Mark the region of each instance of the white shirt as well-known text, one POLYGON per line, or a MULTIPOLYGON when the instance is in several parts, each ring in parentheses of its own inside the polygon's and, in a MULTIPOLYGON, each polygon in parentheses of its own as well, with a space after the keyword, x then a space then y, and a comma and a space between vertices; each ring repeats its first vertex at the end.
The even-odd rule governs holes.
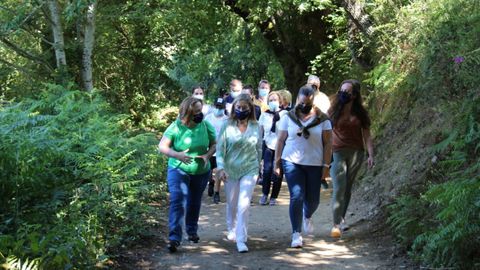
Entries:
POLYGON ((314 98, 314 102, 313 102, 316 107, 320 109, 323 113, 327 114, 328 111, 330 107, 330 101, 327 95, 324 93, 320 91, 319 91, 315 94, 314 98))
MULTIPOLYGON (((226 119, 229 117, 223 114, 222 116, 218 117, 215 116, 214 113, 209 113, 211 114, 206 115, 204 120, 207 121, 214 127, 217 140, 218 142, 218 138, 220 134, 221 128, 223 125, 226 119)), ((214 155, 215 157, 215 154, 214 155)))
MULTIPOLYGON (((265 112, 260 115, 260 117, 258 121, 259 125, 263 128, 264 132, 263 133, 263 140, 264 140, 267 147, 272 150, 275 150, 276 145, 277 141, 277 135, 276 133, 271 131, 271 128, 273 123, 273 119, 274 115, 266 112, 265 112)), ((281 118, 284 114, 289 113, 286 110, 283 110, 279 112, 281 118)), ((277 121, 276 126, 276 130, 278 130, 280 121, 277 121)))
MULTIPOLYGON (((308 139, 306 139, 302 136, 298 136, 297 132, 299 129, 298 125, 293 122, 287 114, 284 114, 279 121, 278 130, 287 131, 288 134, 282 154, 282 158, 290 162, 301 165, 320 166, 323 164, 323 145, 322 134, 323 130, 330 130, 332 129, 330 121, 327 120, 314 127, 308 129, 310 135, 308 139)), ((300 121, 303 126, 306 126, 316 118, 311 116, 306 122, 300 121)))

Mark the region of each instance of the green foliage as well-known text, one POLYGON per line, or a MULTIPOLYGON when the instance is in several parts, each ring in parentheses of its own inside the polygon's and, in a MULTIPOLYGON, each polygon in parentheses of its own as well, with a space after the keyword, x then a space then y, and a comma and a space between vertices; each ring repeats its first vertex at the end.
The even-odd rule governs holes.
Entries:
MULTIPOLYGON (((388 221, 401 243, 410 250, 410 254, 421 263, 433 267, 452 267, 462 269, 474 268, 479 266, 480 230, 480 111, 478 94, 480 82, 476 71, 480 63, 480 40, 471 37, 480 35, 480 6, 471 1, 461 1, 445 0, 439 1, 420 0, 407 2, 378 1, 378 5, 374 12, 376 19, 385 23, 377 27, 377 35, 384 41, 377 52, 386 54, 380 64, 369 74, 370 78, 367 82, 377 89, 370 99, 382 104, 382 111, 378 114, 376 128, 387 125, 394 129, 404 128, 403 120, 419 121, 408 117, 412 113, 424 112, 427 117, 429 111, 441 112, 445 117, 443 130, 439 129, 444 139, 432 147, 430 152, 439 160, 427 166, 426 183, 423 187, 416 186, 414 190, 407 190, 389 208, 390 215, 388 221), (388 14, 386 6, 391 6, 397 16, 388 22, 388 14), (452 121, 452 128, 448 127, 448 121, 452 121)), ((421 123, 411 123, 415 127, 421 127, 421 123)))
POLYGON ((165 162, 156 151, 157 139, 153 134, 133 132, 125 129, 126 117, 112 114, 107 103, 97 94, 89 94, 73 90, 67 91, 59 86, 49 85, 38 100, 28 100, 0 108, 0 178, 2 179, 0 193, 0 253, 21 258, 39 258, 41 269, 85 269, 107 259, 108 250, 137 238, 144 233, 148 225, 145 221, 153 212, 146 204, 165 190, 162 173, 165 162))

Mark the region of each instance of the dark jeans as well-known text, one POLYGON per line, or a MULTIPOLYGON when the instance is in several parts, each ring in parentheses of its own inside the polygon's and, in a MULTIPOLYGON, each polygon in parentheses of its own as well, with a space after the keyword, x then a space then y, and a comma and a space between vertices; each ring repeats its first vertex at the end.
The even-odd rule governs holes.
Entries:
POLYGON ((177 168, 168 167, 167 174, 167 180, 170 197, 169 222, 169 240, 182 241, 182 226, 185 220, 186 231, 189 236, 197 233, 202 194, 206 187, 210 175, 210 171, 204 174, 198 175, 190 175, 177 168))
POLYGON ((289 212, 293 233, 298 232, 302 232, 303 214, 306 218, 310 218, 317 209, 320 201, 320 194, 321 184, 320 180, 322 175, 322 166, 310 166, 297 164, 284 160, 282 160, 285 176, 287 181, 290 194, 290 201, 289 212))
POLYGON ((263 172, 262 191, 264 195, 268 196, 271 187, 273 182, 271 197, 275 199, 278 197, 281 187, 282 181, 282 174, 283 169, 281 167, 281 175, 279 176, 275 175, 273 171, 275 154, 275 151, 265 147, 263 153, 263 172))

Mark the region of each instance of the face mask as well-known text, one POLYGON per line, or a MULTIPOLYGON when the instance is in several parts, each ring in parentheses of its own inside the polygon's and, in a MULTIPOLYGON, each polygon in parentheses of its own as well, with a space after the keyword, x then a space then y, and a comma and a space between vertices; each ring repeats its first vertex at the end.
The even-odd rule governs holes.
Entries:
POLYGON ((312 111, 313 105, 310 105, 300 104, 295 107, 299 110, 300 110, 301 113, 306 114, 310 113, 311 109, 312 111))
POLYGON ((270 102, 268 103, 270 111, 274 112, 278 110, 279 106, 279 102, 273 101, 274 102, 270 102))
POLYGON ((337 98, 338 96, 339 101, 341 104, 345 104, 349 102, 350 102, 351 98, 351 96, 348 92, 344 91, 341 91, 337 93, 337 98))
POLYGON ((198 124, 199 123, 201 123, 202 122, 204 117, 202 112, 199 113, 194 115, 193 117, 193 121, 198 124))
POLYGON ((238 118, 239 120, 243 120, 249 117, 250 113, 250 111, 249 110, 245 111, 241 111, 237 109, 235 109, 235 114, 237 119, 238 118))
POLYGON ((214 113, 215 116, 219 117, 223 115, 224 115, 224 111, 223 109, 215 108, 213 113, 214 113))
POLYGON ((260 97, 264 97, 268 95, 269 91, 268 92, 268 88, 259 88, 258 91, 259 91, 259 95, 260 97))
POLYGON ((204 96, 199 94, 195 94, 197 95, 193 95, 193 97, 198 99, 203 100, 204 98, 204 96))
POLYGON ((242 91, 232 91, 230 95, 233 97, 231 98, 235 98, 239 96, 241 92, 242 91))

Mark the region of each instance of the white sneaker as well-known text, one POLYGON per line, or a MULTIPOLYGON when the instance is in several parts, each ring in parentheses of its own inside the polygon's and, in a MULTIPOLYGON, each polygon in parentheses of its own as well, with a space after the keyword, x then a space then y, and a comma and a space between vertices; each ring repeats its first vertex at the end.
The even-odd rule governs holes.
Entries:
POLYGON ((294 248, 301 248, 303 245, 303 239, 300 233, 298 232, 296 232, 292 234, 292 238, 291 247, 294 248))
POLYGON ((259 204, 262 205, 267 205, 268 201, 267 203, 267 195, 262 195, 262 196, 259 201, 259 204))
POLYGON ((236 239, 236 235, 234 231, 232 230, 230 231, 229 231, 227 235, 227 239, 230 241, 235 241, 236 239))
POLYGON ((237 242, 236 245, 237 245, 237 249, 239 253, 244 253, 248 252, 248 248, 244 242, 237 242))
POLYGON ((308 235, 313 234, 313 230, 314 230, 312 218, 306 218, 304 215, 303 220, 303 229, 304 233, 308 235))

